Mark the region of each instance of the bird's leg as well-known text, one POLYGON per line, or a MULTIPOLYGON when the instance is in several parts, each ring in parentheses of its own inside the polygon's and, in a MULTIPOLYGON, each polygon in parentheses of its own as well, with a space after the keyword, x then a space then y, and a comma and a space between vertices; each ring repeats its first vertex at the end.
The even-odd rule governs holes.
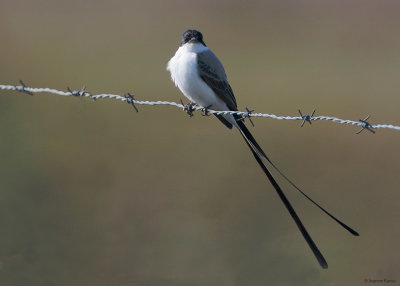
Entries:
POLYGON ((201 115, 205 116, 210 116, 210 114, 208 110, 209 110, 212 105, 208 105, 208 106, 203 108, 202 111, 204 114, 201 115))
POLYGON ((180 101, 183 107, 183 111, 184 111, 191 117, 194 115, 193 112, 194 111, 196 110, 192 107, 196 105, 194 102, 189 102, 191 103, 185 104, 183 103, 182 98, 180 101))

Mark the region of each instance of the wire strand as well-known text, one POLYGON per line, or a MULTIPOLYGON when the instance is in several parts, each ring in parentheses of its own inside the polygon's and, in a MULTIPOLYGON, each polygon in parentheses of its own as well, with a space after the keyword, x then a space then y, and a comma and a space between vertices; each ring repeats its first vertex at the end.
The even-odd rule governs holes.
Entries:
MULTIPOLYGON (((112 94, 91 94, 85 91, 85 87, 80 91, 73 91, 68 88, 69 91, 64 91, 48 88, 34 88, 25 86, 22 81, 20 81, 21 85, 17 86, 11 85, 0 85, 0 90, 7 90, 23 92, 32 95, 35 93, 47 93, 64 96, 73 96, 88 97, 95 100, 100 99, 113 99, 138 105, 147 105, 151 106, 160 105, 174 106, 185 110, 185 105, 179 103, 166 101, 142 101, 133 99, 133 96, 129 97, 112 94)), ((367 129, 372 132, 375 132, 370 129, 381 129, 379 128, 390 129, 400 131, 400 126, 398 126, 387 124, 378 124, 374 125, 370 124, 365 120, 354 121, 352 120, 346 120, 335 117, 323 116, 319 116, 313 117, 309 115, 297 116, 278 116, 273 114, 261 113, 254 113, 248 110, 246 112, 240 111, 218 111, 210 109, 206 109, 208 113, 217 115, 236 114, 249 118, 254 117, 269 118, 279 120, 301 120, 309 122, 321 120, 330 121, 341 124, 354 125, 362 127, 360 131, 367 129)), ((204 108, 199 106, 193 105, 195 106, 191 106, 192 110, 204 110, 204 108)))

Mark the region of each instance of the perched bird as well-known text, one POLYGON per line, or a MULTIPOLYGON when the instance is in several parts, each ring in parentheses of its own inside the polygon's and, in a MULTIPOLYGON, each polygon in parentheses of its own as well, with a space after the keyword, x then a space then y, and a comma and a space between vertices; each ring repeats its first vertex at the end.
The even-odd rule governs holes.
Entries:
MULTIPOLYGON (((180 46, 173 57, 168 61, 167 69, 171 74, 171 78, 175 84, 190 101, 203 107, 218 111, 237 111, 237 103, 233 92, 228 80, 223 66, 219 60, 211 50, 205 44, 202 33, 196 30, 187 30, 183 34, 180 46)), ((256 160, 266 175, 293 219, 323 269, 328 267, 326 261, 307 231, 292 206, 272 175, 263 159, 265 160, 295 188, 303 195, 352 234, 358 236, 358 233, 340 221, 324 209, 301 190, 276 167, 267 156, 249 131, 241 117, 236 114, 215 115, 225 126, 231 129, 234 127, 238 129, 250 149, 256 160)))

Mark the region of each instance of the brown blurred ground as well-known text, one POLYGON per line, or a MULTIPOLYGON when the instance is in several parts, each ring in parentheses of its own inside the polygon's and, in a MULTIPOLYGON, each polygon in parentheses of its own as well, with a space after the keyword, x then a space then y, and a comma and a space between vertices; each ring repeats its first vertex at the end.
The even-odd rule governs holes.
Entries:
MULTIPOLYGON (((360 238, 352 237, 283 183, 287 193, 329 263, 329 270, 321 270, 298 231, 238 134, 223 127, 217 120, 196 115, 193 119, 170 107, 141 107, 138 115, 127 105, 109 100, 99 101, 50 95, 31 96, 1 91, 0 96, 0 285, 366 285, 364 279, 394 279, 400 285, 399 168, 400 132, 380 129, 376 134, 354 135, 357 128, 322 121, 300 129, 298 122, 255 119, 254 133, 263 147, 286 173, 316 200, 360 232, 360 238)), ((135 93, 137 99, 178 101, 182 96, 171 82, 164 66, 174 53, 185 28, 197 28, 203 32, 207 44, 223 61, 241 109, 247 106, 261 112, 295 115, 298 108, 310 113, 316 107, 319 114, 357 120, 371 113, 371 122, 400 124, 400 22, 398 1, 219 1, 45 1, 5 1, 0 2, 0 84, 16 84, 20 78, 32 87, 79 88, 86 83, 91 93, 135 93)))

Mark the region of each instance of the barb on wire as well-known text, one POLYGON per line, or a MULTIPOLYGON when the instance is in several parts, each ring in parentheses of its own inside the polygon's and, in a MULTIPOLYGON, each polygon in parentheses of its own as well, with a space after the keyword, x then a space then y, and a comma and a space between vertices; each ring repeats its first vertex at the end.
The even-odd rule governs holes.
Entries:
POLYGON ((128 93, 123 96, 126 98, 126 102, 129 104, 131 104, 133 108, 134 108, 136 112, 138 112, 138 108, 135 105, 134 95, 130 94, 132 93, 128 93))
POLYGON ((243 118, 248 118, 253 127, 255 126, 251 118, 252 114, 253 111, 254 113, 254 110, 249 110, 247 106, 246 108, 246 112, 243 116, 243 118))
POLYGON ((306 122, 307 122, 311 125, 312 124, 311 121, 313 117, 313 116, 315 113, 316 109, 314 109, 311 115, 303 115, 300 109, 298 109, 298 111, 300 115, 303 120, 301 124, 301 127, 303 127, 305 123, 306 122))
POLYGON ((361 125, 361 129, 357 132, 356 133, 356 134, 360 134, 363 130, 367 130, 375 134, 376 132, 370 128, 373 128, 371 124, 367 121, 370 117, 370 115, 368 115, 365 119, 361 120, 362 119, 358 120, 364 124, 361 125))
POLYGON ((71 88, 67 86, 67 89, 72 96, 77 96, 75 97, 81 96, 85 96, 86 92, 86 86, 82 86, 84 87, 80 90, 82 91, 73 91, 70 89, 71 88))
POLYGON ((95 100, 105 98, 119 100, 133 105, 147 105, 151 106, 158 105, 164 105, 177 107, 183 109, 189 116, 193 116, 193 112, 196 110, 203 110, 204 113, 209 114, 221 115, 232 114, 236 114, 246 118, 255 117, 269 118, 279 120, 302 120, 302 127, 307 120, 311 125, 311 121, 324 120, 342 124, 355 125, 363 128, 356 133, 359 134, 365 129, 373 133, 375 133, 374 129, 382 128, 400 131, 400 126, 381 124, 372 125, 368 122, 369 116, 363 120, 356 121, 350 120, 346 120, 334 117, 322 116, 313 117, 315 109, 311 115, 303 115, 299 109, 300 116, 278 116, 273 114, 259 113, 255 113, 247 108, 245 112, 239 111, 219 111, 206 108, 191 103, 184 105, 181 99, 181 104, 173 102, 163 101, 138 101, 133 98, 114 94, 101 94, 93 95, 85 91, 85 87, 80 91, 73 91, 68 88, 68 92, 47 88, 34 88, 28 87, 20 80, 21 86, 9 85, 0 85, 0 90, 13 90, 33 95, 35 93, 47 93, 65 96, 75 96, 88 97, 95 100))
POLYGON ((240 118, 239 116, 236 120, 237 121, 245 121, 245 120, 247 117, 254 128, 254 124, 252 120, 251 121, 252 112, 254 112, 254 110, 249 110, 247 106, 246 108, 246 112, 243 112, 243 113, 240 118))
POLYGON ((17 86, 15 87, 17 91, 28 94, 32 96, 34 95, 33 92, 30 91, 26 89, 26 87, 23 81, 21 80, 19 80, 19 81, 21 85, 22 86, 17 86))

